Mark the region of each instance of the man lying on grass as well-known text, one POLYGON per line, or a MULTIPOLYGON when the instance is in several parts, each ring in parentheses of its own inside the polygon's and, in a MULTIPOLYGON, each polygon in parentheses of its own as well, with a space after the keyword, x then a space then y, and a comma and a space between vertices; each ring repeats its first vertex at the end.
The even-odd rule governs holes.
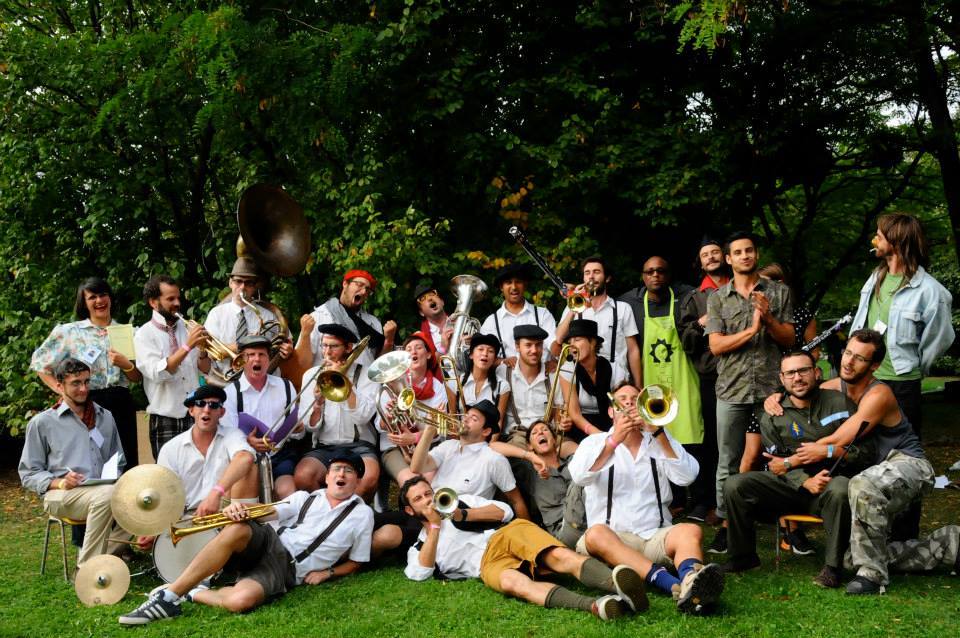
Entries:
POLYGON ((594 559, 579 555, 529 521, 520 518, 496 529, 514 517, 507 504, 472 495, 460 495, 457 509, 452 517, 442 519, 434 505, 434 490, 423 477, 417 476, 405 482, 400 491, 400 498, 408 514, 419 519, 423 527, 417 543, 409 549, 405 573, 410 580, 423 581, 436 574, 449 579, 479 578, 491 589, 549 608, 560 607, 587 611, 604 620, 620 617, 629 611, 644 611, 648 605, 641 577, 629 567, 620 564, 613 570, 594 559), (553 573, 571 575, 587 586, 611 593, 598 598, 580 595, 561 586, 542 581, 542 577, 553 573))
POLYGON ((258 521, 248 520, 247 506, 237 503, 229 505, 222 513, 238 524, 229 524, 204 547, 175 582, 154 591, 148 600, 135 610, 119 618, 121 625, 140 625, 181 615, 180 603, 185 598, 193 602, 222 607, 234 612, 248 611, 302 583, 317 584, 358 571, 362 563, 369 561, 374 512, 354 493, 364 472, 363 460, 351 451, 343 450, 332 457, 326 478, 327 488, 310 493, 299 491, 275 506, 275 513, 258 521), (201 583, 226 567, 238 572, 239 578, 235 585, 215 590, 208 589, 201 583), (260 521, 277 519, 282 525, 276 530, 260 521))

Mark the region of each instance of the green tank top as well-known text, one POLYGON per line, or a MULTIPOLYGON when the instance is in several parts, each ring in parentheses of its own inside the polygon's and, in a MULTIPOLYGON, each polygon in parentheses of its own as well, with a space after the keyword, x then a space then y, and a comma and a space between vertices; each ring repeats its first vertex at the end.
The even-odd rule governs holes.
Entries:
MULTIPOLYGON (((889 313, 895 291, 899 289, 903 281, 903 275, 897 275, 887 274, 881 285, 879 297, 875 294, 871 294, 866 327, 873 328, 879 320, 888 325, 889 313)), ((882 380, 912 380, 921 379, 922 375, 919 367, 905 374, 897 375, 893 368, 888 349, 883 361, 875 373, 875 378, 882 380)))

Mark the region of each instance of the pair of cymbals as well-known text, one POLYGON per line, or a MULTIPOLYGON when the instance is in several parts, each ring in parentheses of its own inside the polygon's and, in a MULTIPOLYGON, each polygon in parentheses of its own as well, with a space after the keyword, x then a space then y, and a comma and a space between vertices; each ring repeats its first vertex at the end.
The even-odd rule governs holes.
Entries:
POLYGON ((124 473, 116 482, 111 499, 111 507, 114 518, 121 527, 130 533, 141 536, 155 536, 168 529, 172 523, 179 520, 184 510, 186 498, 182 482, 178 475, 168 468, 154 464, 139 465, 124 473))
POLYGON ((131 578, 129 569, 124 561, 118 557, 108 554, 103 554, 92 558, 83 564, 76 573, 74 584, 76 593, 80 601, 86 606, 111 605, 120 601, 126 594, 129 588, 131 578))

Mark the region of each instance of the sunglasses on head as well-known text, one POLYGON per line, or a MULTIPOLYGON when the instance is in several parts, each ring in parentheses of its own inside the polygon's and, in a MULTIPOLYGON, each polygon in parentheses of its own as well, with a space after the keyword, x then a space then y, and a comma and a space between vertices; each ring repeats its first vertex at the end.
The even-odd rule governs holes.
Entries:
POLYGON ((196 400, 193 405, 201 409, 208 407, 212 410, 217 410, 221 408, 223 404, 219 401, 211 400, 196 400))

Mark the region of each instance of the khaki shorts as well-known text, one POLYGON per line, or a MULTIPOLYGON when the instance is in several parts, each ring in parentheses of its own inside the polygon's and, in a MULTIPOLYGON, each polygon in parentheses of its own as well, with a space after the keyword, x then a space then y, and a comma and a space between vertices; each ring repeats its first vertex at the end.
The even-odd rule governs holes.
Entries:
POLYGON ((409 465, 405 459, 402 452, 399 448, 394 447, 382 454, 381 459, 382 466, 393 480, 397 482, 397 477, 404 469, 408 469, 409 465))
MULTIPOLYGON (((628 532, 616 531, 617 536, 629 547, 639 552, 653 563, 672 567, 673 562, 667 554, 665 547, 666 539, 673 526, 658 529, 649 539, 644 539, 638 535, 628 532)), ((581 554, 588 555, 586 547, 586 533, 577 541, 576 551, 581 554)))
POLYGON ((501 574, 508 569, 521 569, 528 576, 533 578, 538 558, 544 551, 553 547, 564 547, 564 544, 528 520, 516 519, 493 534, 490 538, 480 566, 480 576, 485 585, 494 590, 503 593, 500 582, 501 574))

